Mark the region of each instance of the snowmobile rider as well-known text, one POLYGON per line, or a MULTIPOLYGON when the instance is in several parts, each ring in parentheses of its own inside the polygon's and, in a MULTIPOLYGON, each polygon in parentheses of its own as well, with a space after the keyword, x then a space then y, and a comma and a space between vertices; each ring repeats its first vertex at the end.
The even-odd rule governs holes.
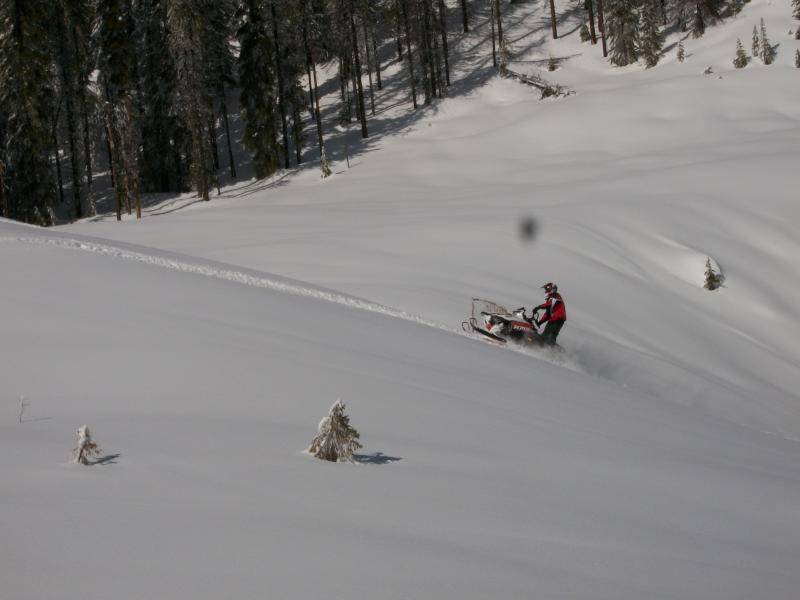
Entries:
POLYGON ((551 282, 549 282, 542 286, 544 290, 546 299, 544 303, 534 308, 532 319, 539 326, 546 323, 545 328, 541 335, 543 343, 547 345, 555 345, 557 337, 566 320, 566 313, 564 301, 558 291, 557 285, 551 282), (540 319, 536 320, 536 316, 539 310, 545 311, 540 319))

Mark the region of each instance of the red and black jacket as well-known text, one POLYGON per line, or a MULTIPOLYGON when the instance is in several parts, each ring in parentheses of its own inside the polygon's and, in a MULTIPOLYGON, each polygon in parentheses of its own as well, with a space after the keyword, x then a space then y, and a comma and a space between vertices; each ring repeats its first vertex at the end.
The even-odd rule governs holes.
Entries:
POLYGON ((566 321, 566 314, 565 305, 560 294, 556 292, 549 297, 544 303, 536 307, 534 311, 543 310, 544 314, 539 320, 540 325, 547 322, 566 321))

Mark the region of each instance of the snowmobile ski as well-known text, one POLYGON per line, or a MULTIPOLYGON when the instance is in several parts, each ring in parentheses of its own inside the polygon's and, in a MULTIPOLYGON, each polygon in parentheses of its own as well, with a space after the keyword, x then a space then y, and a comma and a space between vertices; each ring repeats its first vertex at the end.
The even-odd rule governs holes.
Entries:
POLYGON ((462 329, 467 332, 472 332, 477 333, 485 337, 494 342, 501 344, 506 344, 507 340, 488 331, 478 326, 477 320, 473 317, 466 321, 462 322, 462 329))

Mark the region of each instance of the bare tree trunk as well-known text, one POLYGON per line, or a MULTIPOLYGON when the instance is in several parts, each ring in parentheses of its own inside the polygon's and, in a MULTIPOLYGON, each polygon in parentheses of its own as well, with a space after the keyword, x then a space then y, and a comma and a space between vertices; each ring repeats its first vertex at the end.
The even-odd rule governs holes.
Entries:
POLYGON ((136 211, 136 218, 141 220, 141 201, 139 180, 138 153, 139 146, 136 131, 136 125, 134 117, 133 103, 128 95, 126 103, 126 140, 128 143, 125 160, 126 164, 125 169, 128 179, 128 196, 133 195, 136 211))
POLYGON ((603 55, 605 57, 609 56, 608 55, 605 32, 604 19, 604 11, 603 0, 598 0, 598 26, 601 36, 603 55))
POLYGON ((66 116, 70 154, 70 161, 72 184, 72 207, 75 219, 83 218, 82 193, 82 178, 79 167, 78 144, 78 136, 76 116, 76 108, 74 102, 74 80, 73 73, 68 72, 68 64, 72 63, 67 54, 67 35, 64 23, 65 15, 62 10, 57 13, 59 47, 59 58, 62 87, 66 108, 66 116))
POLYGON ((442 44, 445 72, 446 86, 451 86, 449 60, 449 53, 447 37, 447 17, 446 6, 443 0, 439 0, 438 4, 439 8, 439 15, 442 44))
POLYGON ((278 81, 279 108, 281 117, 285 164, 285 168, 290 168, 289 141, 286 108, 284 93, 284 83, 282 73, 282 68, 281 51, 279 42, 277 13, 274 0, 270 2, 273 25, 273 32, 275 52, 276 68, 276 73, 278 81))
POLYGON ((61 100, 59 100, 58 108, 52 122, 51 134, 54 152, 57 177, 59 197, 59 203, 64 204, 64 189, 59 146, 57 134, 58 121, 60 116, 61 104, 61 100))
POLYGON ((92 148, 91 144, 88 111, 85 94, 85 90, 82 90, 81 97, 81 108, 83 119, 83 133, 84 139, 83 143, 84 149, 85 173, 87 188, 87 216, 95 216, 96 211, 93 187, 92 158, 92 148))
POLYGON ((305 49, 307 57, 307 61, 313 76, 313 95, 315 100, 314 109, 314 114, 316 125, 322 175, 323 179, 331 174, 327 162, 325 154, 322 124, 317 81, 316 68, 312 51, 308 43, 307 32, 304 27, 303 33, 305 49))
POLYGON ((408 16, 407 6, 406 4, 407 0, 398 0, 401 5, 403 18, 407 50, 408 63, 409 67, 412 96, 412 100, 414 109, 418 108, 416 89, 415 75, 414 70, 413 53, 411 49, 410 26, 408 16))
MULTIPOLYGON (((6 197, 5 192, 5 166, 1 159, 0 161, 0 215, 7 218, 9 214, 9 209, 7 205, 6 197)), ((0 143, 0 147, 2 147, 2 143, 0 143)), ((0 138, 2 138, 1 134, 0 138)))
POLYGON ((434 61, 437 86, 437 97, 441 99, 444 93, 444 87, 442 83, 442 71, 441 67, 442 63, 438 39, 438 37, 432 32, 433 48, 433 54, 432 56, 434 61))
POLYGON ((403 62, 403 41, 401 40, 403 28, 402 21, 406 11, 406 7, 405 6, 406 0, 394 0, 396 10, 397 18, 395 21, 395 26, 394 30, 395 36, 395 40, 397 43, 397 62, 403 62))
POLYGON ((558 39, 557 26, 556 15, 555 11, 554 0, 550 0, 551 22, 553 39, 558 39))
POLYGON ((372 62, 370 52, 368 31, 366 21, 362 21, 365 45, 366 63, 368 75, 369 87, 371 106, 371 114, 375 117, 375 101, 373 85, 372 70, 372 62))
POLYGON ((292 116, 293 122, 293 134, 295 150, 295 157, 298 165, 302 164, 302 138, 303 124, 301 111, 296 107, 294 107, 292 116))
POLYGON ((597 42, 595 27, 595 22, 593 6, 593 0, 587 0, 589 21, 590 30, 591 44, 595 45, 597 42))
POLYGON ((495 0, 495 15, 497 23, 497 34, 498 46, 502 49, 504 44, 502 22, 502 17, 500 7, 500 0, 495 0))
POLYGON ((229 121, 227 106, 225 95, 224 84, 221 84, 220 97, 221 109, 221 113, 224 125, 226 138, 231 178, 235 179, 237 175, 235 165, 232 149, 232 145, 229 121))
POLYGON ((209 137, 210 149, 212 153, 213 166, 215 174, 219 169, 220 165, 216 129, 216 120, 213 113, 213 105, 209 113, 209 137))
POLYGON ((115 152, 115 143, 113 137, 113 132, 111 114, 111 109, 107 107, 105 112, 106 128, 106 133, 107 147, 109 155, 109 164, 112 175, 112 189, 113 189, 116 202, 116 213, 117 221, 121 221, 122 201, 120 190, 116 183, 114 160, 115 152))
POLYGON ((380 58, 378 50, 377 41, 374 28, 373 27, 372 34, 372 38, 373 54, 375 65, 377 84, 377 89, 382 91, 382 82, 381 69, 380 58))
POLYGON ((495 5, 493 0, 489 0, 490 4, 490 21, 491 29, 492 51, 493 67, 497 68, 498 64, 497 59, 496 43, 495 30, 495 5))
POLYGON ((109 137, 110 133, 110 129, 108 125, 105 127, 106 133, 106 148, 107 152, 109 169, 111 186, 115 188, 116 181, 116 177, 113 162, 113 151, 111 138, 109 137))
POLYGON ((469 23, 468 15, 467 0, 461 0, 462 17, 463 25, 463 32, 466 33, 469 31, 469 23))
POLYGON ((423 9, 423 13, 421 17, 424 52, 425 56, 426 72, 427 79, 425 104, 429 104, 437 93, 437 81, 435 67, 435 59, 431 42, 430 20, 430 0, 422 0, 423 9))
POLYGON ((367 127, 365 103, 364 98, 362 82, 361 80, 362 76, 359 47, 352 2, 349 6, 352 44, 355 71, 354 75, 357 86, 357 94, 359 115, 361 123, 361 132, 362 138, 368 137, 368 131, 367 127))

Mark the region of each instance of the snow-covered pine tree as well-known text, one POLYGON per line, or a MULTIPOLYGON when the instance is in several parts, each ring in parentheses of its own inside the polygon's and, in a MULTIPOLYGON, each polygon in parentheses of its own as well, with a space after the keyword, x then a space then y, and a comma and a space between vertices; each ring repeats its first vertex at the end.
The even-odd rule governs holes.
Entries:
POLYGON ((610 47, 610 60, 614 65, 623 66, 636 62, 639 56, 639 20, 637 0, 609 0, 607 5, 605 25, 610 47))
POLYGON ((731 12, 735 17, 740 13, 744 6, 746 0, 731 0, 730 7, 731 12))
POLYGON ((257 0, 244 0, 240 12, 241 25, 237 33, 240 49, 238 61, 240 93, 240 101, 245 127, 243 142, 245 146, 252 154, 253 169, 257 178, 268 177, 279 168, 281 151, 278 140, 278 124, 276 118, 277 105, 275 67, 272 42, 261 2, 257 0))
POLYGON ((91 464, 90 459, 97 457, 102 451, 93 440, 89 429, 85 424, 76 431, 77 441, 77 445, 73 450, 73 459, 75 463, 86 465, 91 464))
POLYGON ((753 57, 758 57, 761 53, 760 47, 761 49, 761 44, 757 27, 754 25, 753 29, 752 40, 751 48, 753 57))
POLYGON ((51 74, 51 63, 47 41, 50 37, 47 27, 52 0, 6 0, 0 3, 0 105, 4 109, 3 146, 0 156, 5 165, 4 217, 41 225, 52 225, 54 217, 52 210, 54 187, 50 161, 51 153, 50 116, 55 112, 51 102, 54 96, 51 74))
POLYGON ((733 62, 735 68, 740 69, 746 67, 748 63, 748 57, 745 51, 740 39, 737 39, 736 53, 733 62))
POLYGON ((714 270, 709 256, 706 262, 706 266, 704 288, 712 291, 717 289, 722 286, 724 279, 723 275, 714 270))
POLYGON ((797 49, 795 55, 795 66, 796 68, 800 68, 800 49, 797 49))
POLYGON ((551 55, 550 54, 548 61, 548 71, 552 72, 558 69, 559 64, 557 59, 551 55))
POLYGON ((760 22, 760 38, 761 60, 766 65, 771 65, 774 61, 775 55, 775 51, 768 38, 763 17, 760 22))
POLYGON ((660 23, 662 16, 659 0, 644 0, 641 11, 640 24, 640 32, 639 36, 640 40, 640 53, 645 62, 647 68, 655 66, 659 61, 664 41, 664 37, 660 28, 660 23))
POLYGON ((677 49, 677 60, 682 63, 685 59, 685 50, 681 40, 679 41, 677 49))
POLYGON ((332 406, 327 416, 319 423, 318 434, 312 441, 308 449, 309 453, 320 459, 335 462, 345 462, 352 461, 353 453, 363 446, 359 443, 360 433, 350 425, 350 419, 345 413, 345 405, 338 399, 332 406))
POLYGON ((581 42, 585 42, 590 41, 591 35, 588 27, 586 23, 582 23, 579 34, 581 42))
POLYGON ((792 0, 792 10, 793 8, 792 15, 794 19, 800 20, 800 0, 792 0))

